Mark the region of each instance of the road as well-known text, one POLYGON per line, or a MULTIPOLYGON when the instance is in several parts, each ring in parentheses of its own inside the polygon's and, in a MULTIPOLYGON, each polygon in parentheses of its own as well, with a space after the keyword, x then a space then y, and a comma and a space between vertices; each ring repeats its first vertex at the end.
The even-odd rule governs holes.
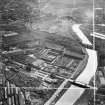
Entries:
POLYGON ((90 35, 100 39, 105 40, 105 35, 100 33, 94 32, 90 34, 90 35))
MULTIPOLYGON (((97 64, 98 66, 97 59, 97 52, 94 50, 90 49, 86 49, 87 52, 89 57, 88 60, 87 66, 86 66, 84 70, 79 76, 76 80, 77 81, 87 84, 89 84, 90 81, 93 76, 94 76, 97 69, 97 64)), ((85 90, 84 88, 80 88, 76 86, 72 85, 71 86, 61 98, 56 104, 57 105, 74 105, 74 104, 80 97, 84 92, 85 90)), ((80 29, 79 26, 80 28, 80 24, 74 24, 72 27, 73 30, 78 36, 82 41, 82 43, 90 45, 92 45, 92 44, 88 39, 83 33, 80 29)))
POLYGON ((81 39, 82 43, 88 45, 92 45, 92 44, 84 34, 80 29, 81 24, 76 24, 72 26, 73 31, 75 32, 77 36, 81 39))
POLYGON ((59 88, 58 90, 57 88, 57 90, 53 95, 45 104, 46 105, 50 105, 51 102, 55 99, 59 92, 60 93, 63 89, 66 84, 67 84, 68 80, 66 79, 61 85, 59 88))

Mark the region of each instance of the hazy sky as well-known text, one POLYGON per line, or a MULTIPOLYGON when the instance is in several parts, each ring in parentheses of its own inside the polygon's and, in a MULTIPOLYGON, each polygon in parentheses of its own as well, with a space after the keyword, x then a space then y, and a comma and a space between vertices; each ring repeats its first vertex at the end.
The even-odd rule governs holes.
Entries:
POLYGON ((92 5, 93 1, 92 3, 92 0, 50 0, 49 2, 56 5, 56 6, 59 5, 57 6, 61 5, 65 5, 69 7, 76 7, 79 6, 77 7, 82 6, 88 6, 92 5))
MULTIPOLYGON (((45 3, 41 3, 41 5, 40 5, 43 11, 46 13, 61 14, 61 15, 67 13, 71 12, 72 10, 76 8, 77 9, 84 10, 88 10, 89 9, 90 11, 90 8, 92 12, 93 10, 93 0, 37 0, 45 3)), ((98 8, 103 7, 104 3, 105 0, 94 0, 94 4, 96 8, 98 8)), ((34 8, 34 3, 30 4, 33 5, 34 8)), ((33 1, 38 1, 36 0, 30 0, 33 1)))
MULTIPOLYGON (((65 6, 63 5, 70 7, 79 7, 84 6, 82 7, 91 6, 93 5, 93 0, 39 0, 42 1, 46 1, 52 4, 52 5, 59 6, 65 6)), ((97 7, 103 7, 101 6, 105 4, 102 2, 105 2, 105 0, 94 0, 94 5, 97 7)))
POLYGON ((32 1, 34 5, 35 4, 37 3, 35 2, 44 2, 45 5, 46 2, 54 7, 59 7, 57 8, 61 7, 60 8, 62 7, 63 8, 67 7, 65 8, 69 7, 67 8, 73 8, 86 7, 88 8, 93 6, 93 1, 94 1, 95 8, 96 7, 101 7, 105 4, 105 0, 27 0, 25 1, 30 1, 28 2, 32 1))
POLYGON ((105 0, 95 0, 95 7, 100 7, 105 8, 105 0))
POLYGON ((48 2, 47 3, 44 8, 43 10, 45 11, 43 12, 50 13, 61 15, 66 14, 64 13, 68 14, 72 12, 72 9, 76 9, 74 8, 78 9, 82 8, 84 10, 88 10, 89 9, 93 10, 93 1, 91 0, 43 0, 48 2))

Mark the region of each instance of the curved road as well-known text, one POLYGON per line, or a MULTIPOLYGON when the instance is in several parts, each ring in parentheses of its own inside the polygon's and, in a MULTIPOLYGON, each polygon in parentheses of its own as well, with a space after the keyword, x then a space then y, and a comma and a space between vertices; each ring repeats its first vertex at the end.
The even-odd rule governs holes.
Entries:
MULTIPOLYGON (((98 62, 97 61, 97 52, 95 50, 87 49, 86 50, 87 52, 89 57, 88 60, 87 66, 85 67, 84 71, 80 74, 76 80, 77 81, 87 84, 89 84, 90 81, 93 76, 94 76, 97 69, 98 62)), ((80 88, 76 86, 72 85, 71 86, 61 98, 56 104, 57 105, 74 105, 74 103, 78 100, 85 90, 84 88, 80 88)), ((88 39, 83 33, 80 29, 80 24, 74 24, 72 27, 73 30, 78 36, 82 41, 82 43, 90 45, 92 45, 92 44, 88 39)))

